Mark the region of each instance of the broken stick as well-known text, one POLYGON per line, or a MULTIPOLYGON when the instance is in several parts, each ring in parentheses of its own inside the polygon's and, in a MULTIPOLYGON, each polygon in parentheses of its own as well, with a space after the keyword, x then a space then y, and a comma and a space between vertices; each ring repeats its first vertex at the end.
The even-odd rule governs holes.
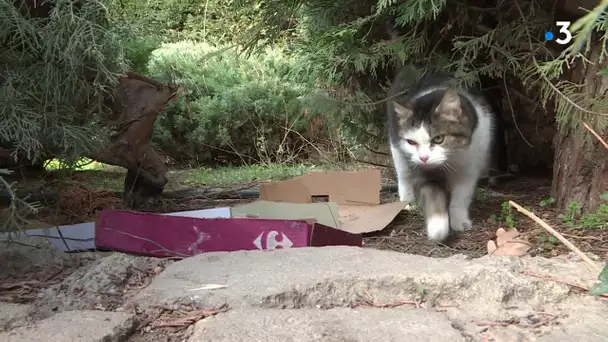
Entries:
POLYGON ((600 273, 602 269, 593 261, 585 254, 562 235, 549 225, 533 213, 527 210, 516 203, 512 201, 509 201, 509 204, 517 210, 527 216, 538 224, 543 228, 553 235, 571 250, 578 255, 588 264, 595 270, 600 273))
POLYGON ((584 127, 599 140, 606 149, 608 149, 608 144, 598 133, 585 123, 583 122, 584 127))

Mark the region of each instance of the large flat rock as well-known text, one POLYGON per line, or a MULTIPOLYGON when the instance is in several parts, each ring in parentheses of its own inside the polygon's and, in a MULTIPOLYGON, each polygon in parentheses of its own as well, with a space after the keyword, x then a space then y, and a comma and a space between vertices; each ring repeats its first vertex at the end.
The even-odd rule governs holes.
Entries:
POLYGON ((133 330, 135 322, 132 316, 125 313, 97 311, 65 311, 35 323, 34 325, 21 327, 4 333, 0 333, 0 341, 5 342, 38 342, 42 341, 71 342, 114 342, 123 341, 133 330))
POLYGON ((151 306, 175 308, 185 304, 208 309, 228 303, 232 310, 198 323, 192 341, 199 337, 214 341, 265 340, 311 341, 315 340, 342 341, 370 340, 372 336, 381 336, 381 340, 407 336, 416 341, 453 341, 462 339, 461 332, 468 336, 486 337, 498 341, 533 341, 539 338, 562 340, 580 340, 586 331, 593 332, 590 341, 608 340, 608 326, 597 321, 601 317, 608 317, 608 308, 604 302, 558 282, 547 280, 548 276, 567 282, 591 285, 598 274, 583 263, 565 259, 498 257, 470 260, 460 257, 440 259, 363 248, 343 247, 281 249, 273 252, 247 251, 224 253, 206 253, 177 262, 166 268, 149 286, 138 293, 129 304, 144 309, 151 306), (385 308, 363 309, 358 303, 373 301, 379 306, 405 300, 422 300, 429 309, 391 309, 385 308), (570 316, 568 312, 578 312, 582 315, 570 316))
POLYGON ((263 309, 246 309, 234 310, 204 320, 196 324, 194 332, 189 341, 193 342, 202 341, 224 342, 253 341, 278 342, 288 341, 297 342, 328 341, 397 341, 420 342, 443 341, 447 342, 465 341, 460 332, 452 327, 450 321, 443 315, 432 310, 418 309, 386 309, 370 308, 356 309, 337 308, 327 310, 313 309, 287 310, 263 309))
POLYGON ((143 308, 153 305, 168 306, 179 304, 193 304, 203 307, 212 307, 228 303, 231 307, 304 308, 349 306, 360 301, 363 296, 371 296, 380 301, 412 299, 420 295, 420 291, 424 290, 425 300, 432 304, 473 305, 480 316, 498 313, 498 309, 516 305, 536 306, 559 301, 567 297, 572 289, 567 286, 539 278, 521 275, 522 270, 538 271, 543 268, 545 273, 579 282, 583 279, 593 280, 593 272, 581 263, 550 261, 546 259, 494 258, 467 260, 460 258, 435 259, 422 256, 361 248, 343 247, 280 249, 271 253, 259 251, 249 251, 226 253, 206 253, 172 264, 145 289, 134 297, 133 303, 143 308), (208 290, 200 288, 210 284, 226 285, 223 289, 208 290))

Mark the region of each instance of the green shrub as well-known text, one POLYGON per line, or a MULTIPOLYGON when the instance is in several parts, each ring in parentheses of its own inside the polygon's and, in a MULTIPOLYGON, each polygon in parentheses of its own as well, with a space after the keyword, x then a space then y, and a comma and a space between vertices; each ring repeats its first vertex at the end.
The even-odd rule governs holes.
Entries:
MULTIPOLYGON (((169 105, 157 121, 153 139, 169 156, 180 162, 203 164, 214 164, 248 162, 266 162, 287 161, 303 150, 305 143, 301 136, 307 136, 308 122, 304 113, 322 113, 325 119, 340 111, 335 103, 329 106, 322 101, 314 101, 314 80, 308 79, 306 75, 292 76, 294 59, 278 50, 268 49, 262 54, 248 57, 240 56, 236 50, 223 47, 214 47, 208 44, 183 41, 178 43, 166 44, 152 52, 148 66, 148 74, 156 79, 173 82, 183 85, 189 93, 189 102, 182 100, 169 105)), ((326 131, 334 126, 335 121, 324 119, 326 131)))
POLYGON ((125 58, 128 62, 133 71, 145 74, 147 71, 147 66, 150 60, 151 54, 152 52, 160 47, 162 43, 161 38, 153 36, 145 36, 141 37, 133 37, 123 42, 123 46, 125 54, 125 58))

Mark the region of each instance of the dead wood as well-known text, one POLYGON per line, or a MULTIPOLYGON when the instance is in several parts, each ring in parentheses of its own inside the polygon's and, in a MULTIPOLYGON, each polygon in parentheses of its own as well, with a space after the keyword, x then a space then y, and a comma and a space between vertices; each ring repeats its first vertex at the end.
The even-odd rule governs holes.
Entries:
POLYGON ((160 156, 150 144, 150 139, 154 125, 158 115, 165 107, 169 103, 177 98, 180 86, 173 84, 164 84, 145 76, 134 73, 128 73, 120 78, 117 88, 109 102, 109 106, 112 110, 112 114, 107 124, 116 128, 117 133, 105 147, 90 157, 100 162, 125 167, 131 174, 135 173, 142 182, 135 182, 136 187, 150 187, 158 189, 160 193, 167 182, 166 174, 167 168, 160 156))

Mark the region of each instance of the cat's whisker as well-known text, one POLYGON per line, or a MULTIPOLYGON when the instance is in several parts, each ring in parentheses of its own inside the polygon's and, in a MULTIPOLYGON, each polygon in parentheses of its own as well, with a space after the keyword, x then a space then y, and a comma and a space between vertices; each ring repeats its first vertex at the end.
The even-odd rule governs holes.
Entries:
POLYGON ((442 164, 441 166, 441 170, 442 170, 444 174, 448 175, 451 172, 449 172, 450 170, 446 165, 442 164))

